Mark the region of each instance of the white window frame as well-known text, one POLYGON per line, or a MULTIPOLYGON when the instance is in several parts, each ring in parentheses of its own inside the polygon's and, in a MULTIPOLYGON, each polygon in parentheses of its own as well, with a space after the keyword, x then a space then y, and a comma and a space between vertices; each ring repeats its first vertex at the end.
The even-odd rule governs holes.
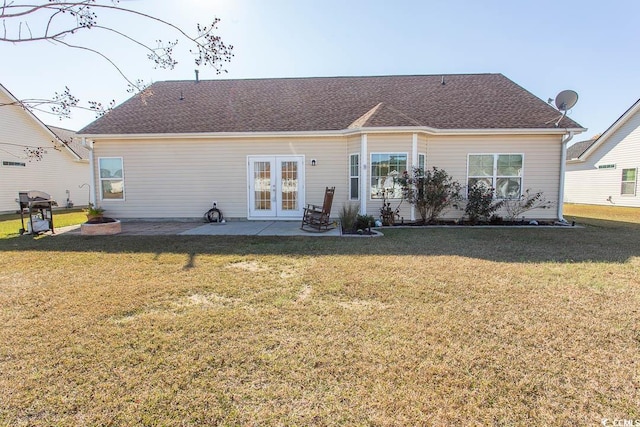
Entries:
POLYGON ((421 169, 422 171, 423 177, 426 172, 426 154, 424 153, 418 153, 417 162, 417 167, 421 169))
POLYGON ((621 179, 621 188, 620 192, 621 196, 629 197, 633 197, 636 196, 637 189, 638 169, 639 168, 622 168, 621 179), (634 177, 636 178, 632 181, 624 181, 624 175, 626 170, 634 170, 635 172, 634 177), (625 193, 623 192, 623 188, 625 183, 633 183, 633 193, 625 193))
POLYGON ((110 156, 106 157, 99 157, 97 162, 99 187, 100 200, 108 203, 111 202, 120 202, 125 200, 125 179, 124 162, 123 157, 110 156), (111 160, 113 159, 118 159, 121 164, 122 177, 117 179, 111 178, 103 178, 101 175, 101 160, 111 160), (122 198, 113 199, 111 198, 104 198, 103 185, 103 181, 116 181, 114 180, 122 181, 122 198))
MULTIPOLYGON (((369 194, 368 199, 372 201, 382 200, 382 197, 373 197, 371 189, 371 181, 373 177, 373 157, 377 155, 389 155, 387 156, 396 155, 404 155, 406 159, 405 162, 405 169, 398 171, 398 177, 400 177, 404 171, 410 167, 409 160, 409 152, 393 151, 388 152, 371 152, 369 158, 369 181, 367 185, 367 190, 369 194)), ((397 200, 402 197, 392 197, 391 199, 397 200)))
POLYGON ((348 168, 348 178, 349 200, 352 201, 360 201, 360 182, 361 178, 360 173, 361 164, 360 159, 360 153, 352 153, 349 155, 348 168), (355 198, 351 197, 354 189, 352 179, 357 179, 356 189, 357 197, 355 198), (353 174, 353 168, 352 159, 355 157, 357 160, 356 174, 353 174))
MULTIPOLYGON (((468 188, 470 178, 490 178, 492 182, 492 188, 496 188, 498 178, 517 178, 514 176, 498 175, 498 160, 499 156, 521 156, 522 160, 522 164, 521 173, 519 177, 520 183, 519 195, 522 197, 525 179, 525 157, 524 153, 467 153, 467 175, 466 184, 468 188), (469 176, 470 156, 493 156, 493 175, 489 177, 469 176)), ((494 196, 497 199, 504 199, 497 197, 497 191, 494 196)))

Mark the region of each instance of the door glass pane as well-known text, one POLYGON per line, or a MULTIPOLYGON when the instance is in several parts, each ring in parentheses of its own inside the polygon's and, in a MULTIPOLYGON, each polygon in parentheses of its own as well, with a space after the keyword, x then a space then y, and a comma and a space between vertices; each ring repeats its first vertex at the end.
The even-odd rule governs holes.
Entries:
POLYGON ((298 210, 298 161, 281 161, 281 210, 298 210))
POLYGON ((271 169, 270 171, 271 163, 268 161, 256 161, 254 164, 254 209, 259 210, 271 210, 271 169))

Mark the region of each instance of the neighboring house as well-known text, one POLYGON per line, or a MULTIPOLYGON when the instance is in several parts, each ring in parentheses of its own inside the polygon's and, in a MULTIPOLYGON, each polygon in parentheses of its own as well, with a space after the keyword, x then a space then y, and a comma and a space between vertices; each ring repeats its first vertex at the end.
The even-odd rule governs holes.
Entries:
POLYGON ((565 180, 565 201, 570 203, 640 207, 640 196, 638 192, 638 169, 640 165, 640 99, 634 104, 598 138, 577 143, 568 148, 565 180))
POLYGON ((50 194, 62 207, 66 206, 68 198, 77 204, 87 205, 88 199, 88 185, 83 190, 78 187, 84 184, 90 184, 89 152, 79 144, 79 140, 73 140, 73 132, 64 129, 46 126, 29 111, 22 107, 17 100, 4 86, 0 85, 0 212, 15 212, 20 208, 16 200, 20 191, 39 190, 50 194), (32 156, 27 155, 26 149, 36 150, 42 154, 41 160, 37 160, 32 156))
MULTIPOLYGON (((526 189, 543 191, 548 200, 561 201, 564 146, 568 136, 585 130, 566 116, 555 128, 560 112, 500 74, 297 78, 158 82, 78 132, 93 146, 94 182, 97 204, 105 208, 109 215, 122 218, 154 218, 201 217, 215 201, 227 218, 260 219, 300 219, 305 203, 322 203, 325 186, 336 187, 332 215, 337 217, 344 204, 358 204, 360 211, 378 217, 384 188, 393 184, 393 175, 415 167, 442 168, 463 184, 482 180, 498 188, 499 196, 519 195, 526 189)), ((562 211, 557 209, 528 212, 531 218, 558 218, 562 211)), ((400 214, 408 221, 417 214, 405 201, 400 214)), ((448 216, 461 216, 461 211, 449 211, 448 216)), ((401 200, 391 201, 394 208, 401 200)))

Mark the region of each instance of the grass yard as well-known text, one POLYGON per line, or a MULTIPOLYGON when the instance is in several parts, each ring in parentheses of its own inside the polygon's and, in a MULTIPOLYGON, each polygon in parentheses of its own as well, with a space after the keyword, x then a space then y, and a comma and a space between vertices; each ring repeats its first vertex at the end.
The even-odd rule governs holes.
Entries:
MULTIPOLYGON (((53 213, 54 228, 80 224, 87 220, 86 214, 84 213, 82 209, 65 209, 63 210, 54 210, 53 213)), ((0 239, 10 237, 14 237, 19 235, 19 231, 22 227, 20 216, 19 214, 4 214, 0 216, 0 239)), ((24 227, 27 228, 28 214, 24 220, 24 227)))
POLYGON ((564 217, 580 217, 581 220, 590 219, 597 219, 629 223, 640 224, 640 208, 627 207, 578 204, 564 204, 564 217))
POLYGON ((165 236, 53 236, 0 239, 0 425, 23 426, 76 425, 256 425, 344 425, 383 426, 428 425, 600 425, 602 418, 640 420, 640 225, 592 220, 583 229, 395 229, 376 239, 165 236))

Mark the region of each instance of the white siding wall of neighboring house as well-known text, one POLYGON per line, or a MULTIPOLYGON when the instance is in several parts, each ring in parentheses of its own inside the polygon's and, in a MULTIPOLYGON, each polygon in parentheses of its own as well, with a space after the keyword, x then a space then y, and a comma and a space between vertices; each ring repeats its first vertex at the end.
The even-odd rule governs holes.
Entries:
POLYGON ((348 199, 347 143, 344 137, 310 138, 247 138, 219 139, 98 140, 94 145, 96 186, 98 204, 105 208, 107 215, 120 218, 199 218, 210 208, 214 199, 226 218, 248 218, 247 198, 248 192, 247 167, 247 156, 272 155, 290 155, 305 156, 305 203, 322 204, 326 185, 337 187, 331 215, 337 217, 343 203, 348 199), (99 157, 122 157, 124 169, 124 200, 100 200, 98 177, 98 161, 99 157), (309 164, 313 158, 317 160, 316 167, 309 164))
MULTIPOLYGON (((15 106, 2 106, 0 110, 0 212, 15 212, 18 208, 16 201, 19 191, 39 190, 48 193, 57 201, 60 206, 65 206, 67 197, 66 190, 70 192, 71 200, 77 205, 86 205, 88 201, 88 188, 77 188, 84 183, 90 183, 89 166, 88 161, 82 162, 75 161, 74 157, 63 148, 55 149, 52 142, 54 138, 29 114, 19 107, 15 106), (8 144, 17 144, 44 148, 46 152, 41 161, 29 161, 25 157, 24 147, 13 146, 8 144), (24 163, 26 166, 3 166, 2 161, 24 163)), ((0 104, 13 101, 0 93, 0 104)))
POLYGON ((640 169, 640 112, 631 117, 592 153, 587 157, 585 162, 567 164, 565 178, 565 202, 571 203, 619 206, 640 207, 640 189, 637 182, 635 196, 621 195, 621 188, 622 170, 630 168, 640 169), (615 165, 615 168, 599 169, 600 165, 615 165))

